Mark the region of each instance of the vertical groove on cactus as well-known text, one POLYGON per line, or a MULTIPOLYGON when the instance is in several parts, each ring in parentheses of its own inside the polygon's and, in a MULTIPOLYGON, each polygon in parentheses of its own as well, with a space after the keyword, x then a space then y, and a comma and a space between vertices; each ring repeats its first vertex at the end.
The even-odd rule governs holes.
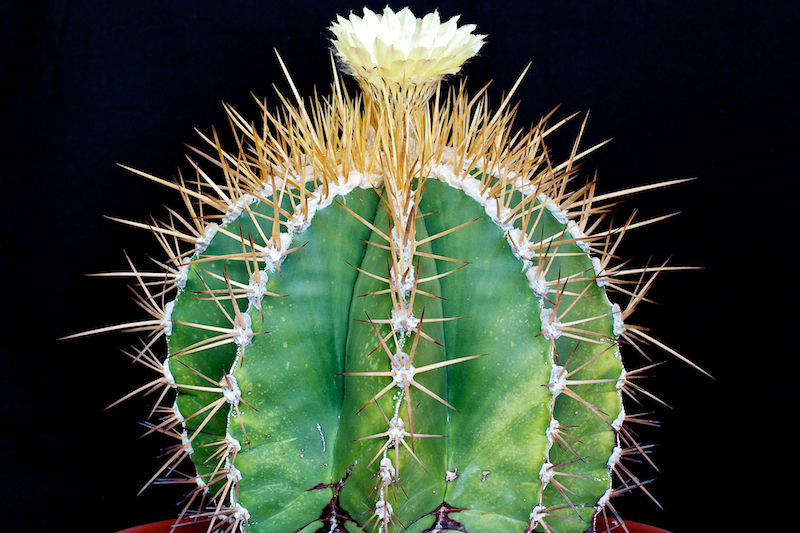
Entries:
MULTIPOLYGON (((625 424, 641 420, 623 408, 623 398, 650 394, 632 382, 651 367, 622 366, 621 343, 643 354, 648 343, 689 361, 628 320, 660 272, 678 267, 630 268, 616 253, 625 232, 659 220, 611 224, 611 206, 622 196, 680 181, 597 196, 594 179, 574 188, 578 162, 598 147, 580 148, 585 121, 566 161, 556 164, 545 145, 546 137, 573 117, 548 127, 545 120, 527 132, 515 132, 509 94, 497 112, 490 112, 485 89, 473 97, 461 87, 442 93, 441 76, 459 70, 443 59, 439 75, 409 62, 416 52, 386 47, 380 54, 410 53, 402 60, 413 76, 395 78, 397 65, 372 69, 349 61, 368 57, 348 35, 381 20, 414 21, 409 10, 338 20, 335 43, 343 69, 355 77, 362 91, 351 97, 336 76, 329 97, 305 102, 291 85, 296 104, 281 95, 283 107, 275 113, 262 106, 264 127, 253 126, 233 108, 226 107, 238 146, 226 152, 216 133, 203 137, 209 151, 195 150, 218 175, 193 163, 194 177, 170 181, 133 171, 180 192, 186 211, 169 210, 168 221, 124 222, 153 232, 167 258, 152 273, 136 269, 110 274, 134 279, 135 300, 151 318, 87 332, 132 331, 146 336, 128 355, 157 373, 157 377, 129 395, 158 393, 147 429, 175 440, 148 485, 171 474, 191 487, 181 521, 210 518, 209 531, 291 532, 302 531, 536 531, 581 532, 588 528, 595 513, 614 511, 610 498, 644 484, 623 462, 633 457, 650 463, 647 446, 639 444, 625 424), (177 474, 188 458, 193 472, 177 474), (156 356, 166 338, 167 358, 156 356)), ((458 53, 470 58, 480 46, 480 38, 458 53)), ((428 16, 426 24, 438 29, 438 17, 428 16)))

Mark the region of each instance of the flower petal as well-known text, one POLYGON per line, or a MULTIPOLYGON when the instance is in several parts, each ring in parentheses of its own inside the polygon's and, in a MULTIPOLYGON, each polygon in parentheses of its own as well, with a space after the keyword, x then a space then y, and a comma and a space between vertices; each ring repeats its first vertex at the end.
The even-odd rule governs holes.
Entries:
POLYGON ((387 6, 380 15, 364 7, 362 18, 350 13, 348 20, 338 15, 330 29, 336 38, 332 40, 344 69, 355 75, 363 77, 369 83, 377 82, 374 76, 379 72, 381 77, 399 83, 427 83, 457 72, 466 60, 475 55, 484 43, 485 36, 472 34, 476 27, 472 24, 458 27, 459 14, 442 23, 437 10, 418 20, 408 6, 396 13, 387 6))

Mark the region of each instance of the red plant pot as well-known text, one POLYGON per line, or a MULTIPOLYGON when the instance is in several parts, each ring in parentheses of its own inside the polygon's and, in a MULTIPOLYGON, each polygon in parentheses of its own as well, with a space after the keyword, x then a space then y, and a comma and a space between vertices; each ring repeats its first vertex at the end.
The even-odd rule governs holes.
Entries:
POLYGON ((596 518, 596 525, 594 529, 594 533, 625 533, 625 528, 627 529, 628 533, 671 533, 664 529, 648 525, 625 520, 625 527, 624 529, 620 521, 615 519, 600 516, 596 518))
MULTIPOLYGON (((116 533, 205 533, 207 529, 207 523, 205 521, 182 525, 176 528, 171 527, 176 523, 174 519, 136 526, 116 533)), ((602 517, 598 517, 596 521, 596 526, 593 533, 625 533, 625 530, 619 521, 614 519, 602 517)), ((625 525, 629 533, 671 533, 668 531, 660 528, 626 520, 625 525)))
POLYGON ((180 526, 173 528, 176 519, 167 520, 146 524, 122 530, 116 533, 206 533, 208 526, 208 521, 205 520, 192 523, 183 522, 180 526))

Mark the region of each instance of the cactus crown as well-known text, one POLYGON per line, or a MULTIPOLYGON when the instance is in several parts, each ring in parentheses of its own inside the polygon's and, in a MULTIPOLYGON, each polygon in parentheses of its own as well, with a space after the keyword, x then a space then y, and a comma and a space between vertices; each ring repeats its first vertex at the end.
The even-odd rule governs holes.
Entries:
POLYGON ((623 367, 619 344, 644 354, 644 346, 655 344, 681 357, 628 319, 666 266, 633 268, 615 254, 624 233, 654 221, 611 223, 610 207, 629 191, 598 195, 593 179, 576 186, 578 162, 598 147, 580 148, 585 121, 566 161, 555 163, 546 147, 547 136, 574 116, 548 126, 547 117, 529 131, 514 131, 511 93, 493 113, 484 90, 469 96, 463 85, 445 90, 440 82, 480 48, 483 38, 430 15, 418 20, 406 9, 396 14, 387 8, 382 17, 365 10, 364 18, 339 19, 332 29, 342 69, 356 78, 362 91, 351 96, 336 75, 328 97, 306 101, 295 90, 274 113, 262 105, 263 125, 258 127, 227 106, 237 149, 224 150, 216 132, 206 137, 192 176, 169 181, 130 169, 181 193, 185 211, 170 210, 167 221, 123 222, 152 231, 167 257, 153 272, 131 267, 121 275, 135 278, 136 299, 151 318, 95 331, 128 330, 146 334, 129 356, 155 371, 157 376, 134 393, 157 393, 149 429, 174 439, 165 462, 147 484, 174 472, 188 458, 194 464, 183 480, 192 488, 181 521, 209 518, 209 530, 268 532, 323 531, 585 531, 595 512, 614 512, 610 497, 644 485, 626 465, 626 459, 651 460, 627 426, 644 420, 623 408, 623 398, 646 394, 634 381, 653 365, 623 367), (406 46, 384 42, 375 35, 382 26, 406 46), (157 356, 164 338, 168 347, 167 358, 157 356), (360 42, 360 30, 374 41, 360 42))

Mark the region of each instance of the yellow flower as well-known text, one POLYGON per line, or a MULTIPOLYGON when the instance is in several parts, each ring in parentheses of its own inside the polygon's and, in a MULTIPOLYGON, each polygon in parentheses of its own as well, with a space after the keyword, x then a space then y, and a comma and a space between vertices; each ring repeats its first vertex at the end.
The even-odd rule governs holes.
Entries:
POLYGON ((336 38, 332 41, 345 70, 351 74, 373 83, 378 79, 390 80, 402 84, 418 84, 437 81, 446 75, 457 73, 465 61, 475 55, 484 43, 485 35, 474 35, 475 25, 457 26, 459 15, 442 24, 437 10, 418 20, 407 7, 396 13, 386 6, 381 16, 364 7, 362 18, 350 13, 349 20, 337 15, 338 22, 332 24, 330 29, 336 38))

